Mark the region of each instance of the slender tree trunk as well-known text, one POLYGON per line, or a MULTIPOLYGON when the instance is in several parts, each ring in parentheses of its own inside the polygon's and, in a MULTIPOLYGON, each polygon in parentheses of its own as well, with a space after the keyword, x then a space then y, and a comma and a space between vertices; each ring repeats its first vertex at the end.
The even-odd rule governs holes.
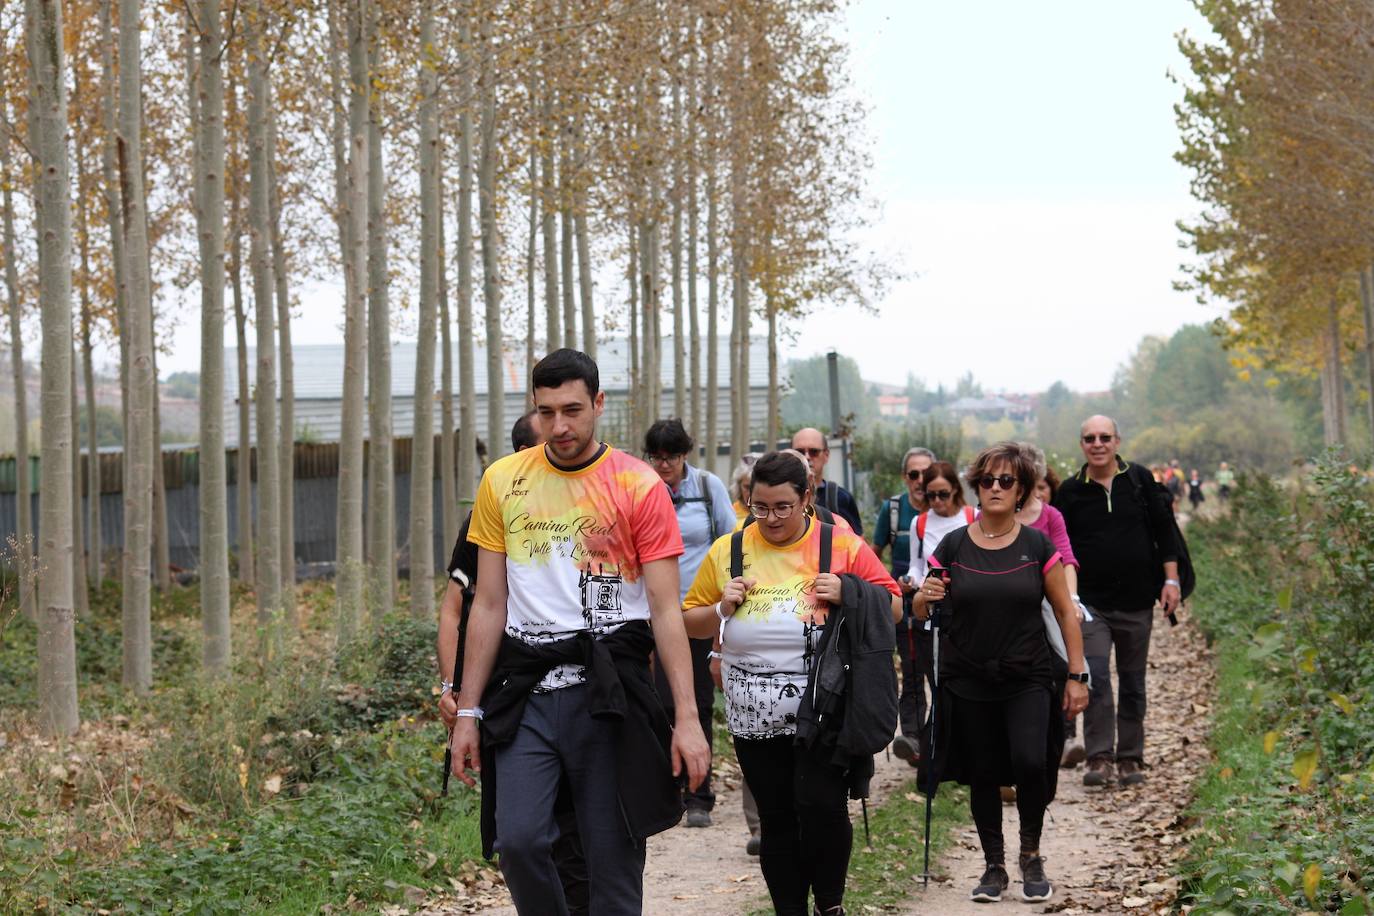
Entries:
POLYGON ((576 284, 574 266, 574 228, 573 223, 570 155, 567 147, 569 140, 565 132, 560 131, 559 180, 559 210, 561 289, 563 312, 563 328, 562 339, 568 347, 576 348, 577 344, 576 322, 577 308, 575 298, 576 284))
POLYGON ((582 320, 582 350, 594 361, 597 357, 596 316, 594 302, 594 292, 587 210, 586 192, 580 189, 575 204, 575 228, 582 320))
MULTIPOLYGON (((688 316, 690 411, 689 430, 699 447, 704 441, 701 364, 701 347, 698 290, 699 209, 697 175, 698 140, 694 116, 698 109, 698 80, 696 39, 696 22, 693 16, 689 34, 688 97, 686 115, 682 123, 685 140, 686 176, 685 188, 687 225, 686 274, 686 297, 688 316)), ((709 449, 707 468, 712 468, 709 449)))
POLYGON ((774 448, 780 433, 780 405, 779 364, 777 342, 777 308, 774 294, 770 291, 766 294, 765 303, 767 326, 768 391, 767 398, 766 445, 769 449, 774 448))
POLYGON ((162 432, 160 412, 160 393, 154 318, 152 358, 152 373, 154 385, 153 412, 153 520, 152 536, 154 583, 158 590, 165 592, 171 588, 169 527, 167 513, 165 478, 165 466, 162 449, 162 432))
MULTIPOLYGON (((674 416, 681 420, 687 416, 687 358, 684 322, 683 273, 683 180, 682 155, 675 155, 673 161, 670 244, 670 268, 672 292, 673 334, 674 416)), ((683 132, 681 128, 681 95, 680 84, 674 81, 672 107, 674 150, 681 150, 683 146, 683 132)))
POLYGON ((286 249, 281 226, 281 196, 276 173, 277 143, 277 120, 270 75, 264 78, 267 109, 266 145, 272 273, 275 289, 280 389, 280 415, 278 448, 279 526, 279 573, 281 584, 281 604, 288 629, 295 630, 298 625, 295 595, 296 563, 294 521, 294 460, 295 431, 294 408, 294 357, 291 336, 291 305, 288 284, 286 249))
POLYGON ((706 117, 705 156, 705 192, 707 208, 706 226, 707 268, 707 360, 705 438, 708 451, 707 467, 718 472, 718 455, 720 438, 719 415, 719 354, 718 331, 719 291, 719 212, 716 182, 716 107, 714 83, 714 43, 707 43, 705 54, 704 94, 709 111, 706 117))
MULTIPOLYGON (((253 445, 250 421, 250 410, 246 308, 244 304, 242 276, 242 158, 239 152, 237 135, 234 135, 233 167, 228 169, 230 208, 229 274, 235 322, 236 352, 238 444, 236 455, 237 569, 239 580, 244 583, 256 583, 253 529, 253 445)), ((231 65, 225 112, 230 123, 238 122, 238 88, 234 70, 231 65)))
POLYGON ((639 302, 639 249, 635 223, 632 219, 629 225, 628 240, 628 280, 629 292, 628 315, 628 330, 630 358, 630 384, 627 401, 627 422, 626 439, 631 449, 639 445, 642 404, 641 383, 643 372, 638 326, 639 302))
POLYGON ((1364 325, 1367 381, 1367 405, 1371 437, 1374 437, 1374 266, 1360 271, 1360 283, 1362 315, 1364 325))
MULTIPOLYGON (((41 369, 42 460, 44 468, 63 469, 71 464, 70 419, 73 407, 70 392, 72 329, 71 300, 71 237, 69 171, 66 146, 67 116, 61 4, 55 0, 29 0, 26 19, 28 52, 34 84, 30 91, 32 137, 30 144, 35 157, 42 346, 41 369)), ((71 524, 73 478, 60 470, 40 476, 41 527, 37 664, 40 727, 52 737, 73 734, 79 726, 76 685, 73 595, 73 552, 71 524)))
POLYGON ((214 676, 228 673, 232 660, 228 552, 227 468, 224 441, 223 377, 224 373, 224 209, 225 151, 221 12, 219 0, 201 0, 197 38, 199 68, 192 88, 196 161, 194 186, 200 258, 201 310, 200 389, 203 395, 199 407, 199 566, 204 668, 214 676))
POLYGON ((342 645, 355 637, 361 625, 364 606, 365 569, 363 535, 364 469, 364 430, 363 421, 364 383, 367 361, 367 316, 365 307, 368 204, 368 117, 369 89, 366 40, 367 0, 348 0, 347 27, 349 101, 348 108, 348 177, 339 187, 347 194, 340 202, 346 213, 344 272, 346 281, 344 366, 336 529, 336 554, 339 640, 342 645))
POLYGON ((479 58, 475 52, 469 23, 465 20, 461 27, 461 42, 466 56, 460 68, 460 95, 465 103, 459 113, 459 187, 457 228, 459 384, 460 396, 457 494, 460 502, 469 504, 474 499, 477 476, 477 436, 473 299, 473 206, 474 180, 472 135, 473 120, 469 106, 474 97, 474 80, 472 74, 479 58))
POLYGON ((639 387, 641 394, 641 418, 642 424, 634 441, 634 447, 641 447, 642 435, 658 417, 659 399, 656 395, 658 377, 658 368, 655 361, 654 332, 654 313, 658 306, 656 260, 654 251, 655 241, 653 234, 656 230, 647 219, 641 218, 639 225, 639 254, 641 310, 641 379, 639 387))
POLYGON ((444 160, 442 140, 436 157, 438 161, 436 180, 438 253, 438 299, 441 348, 441 412, 442 428, 440 436, 442 529, 443 535, 442 544, 445 549, 456 543, 459 526, 457 507, 455 416, 453 397, 453 361, 451 315, 448 293, 447 252, 443 205, 444 160))
MULTIPOLYGON (((82 466, 80 445, 79 414, 77 406, 80 402, 77 383, 77 361, 73 345, 70 378, 71 406, 71 472, 73 483, 72 515, 73 567, 73 603, 77 616, 83 618, 89 617, 89 587, 84 550, 85 539, 82 497, 82 466)), ((83 286, 87 282, 83 276, 83 286)))
MULTIPOLYGON (((385 207, 386 189, 382 143, 382 114, 379 94, 375 92, 369 109, 368 140, 369 159, 368 182, 368 390, 369 426, 367 527, 369 580, 372 590, 370 608, 375 622, 393 610, 396 592, 395 562, 396 554, 392 415, 391 362, 387 224, 385 207)), ((377 33, 380 20, 380 4, 371 5, 369 72, 376 72, 381 54, 381 39, 377 33)))
POLYGON ((263 0, 257 0, 245 14, 248 69, 249 219, 250 254, 255 310, 255 418, 257 450, 258 526, 255 593, 258 625, 262 632, 261 655, 265 662, 273 659, 282 616, 281 589, 281 547, 278 430, 276 411, 276 352, 274 294, 271 253, 271 215, 269 179, 268 116, 266 47, 263 35, 268 11, 263 0))
POLYGON ((1328 321, 1323 340, 1324 353, 1323 380, 1323 425, 1326 444, 1344 446, 1347 442, 1347 435, 1345 414, 1344 379, 1342 366, 1338 300, 1333 295, 1328 305, 1328 321))
POLYGON ((528 206, 528 230, 525 259, 527 324, 525 372, 526 400, 527 407, 533 403, 533 393, 531 373, 536 360, 535 342, 537 326, 536 268, 539 225, 538 156, 537 146, 532 144, 529 159, 529 170, 530 192, 528 206))
POLYGON ((409 542, 410 578, 410 608, 412 615, 423 620, 434 613, 433 502, 433 414, 435 330, 440 266, 439 253, 439 182, 437 89, 433 5, 425 4, 421 13, 418 79, 420 92, 418 136, 420 216, 420 272, 410 497, 409 542))
MULTIPOLYGON (((100 520, 98 436, 94 384, 92 327, 93 313, 90 292, 91 273, 90 260, 90 238, 88 186, 85 164, 85 149, 78 140, 73 145, 76 156, 78 176, 76 187, 78 191, 77 212, 81 267, 80 303, 81 362, 88 424, 86 473, 84 482, 86 493, 86 565, 84 570, 87 586, 93 582, 97 587, 103 579, 100 520)), ((82 599, 77 601, 78 611, 84 616, 87 607, 82 599)), ((79 431, 73 449, 80 450, 79 431)), ((74 402, 73 415, 78 413, 74 402)))
MULTIPOLYGON (((9 323, 11 363, 15 402, 15 437, 17 528, 18 603, 25 617, 34 622, 38 621, 35 569, 36 546, 34 539, 29 458, 27 389, 24 365, 22 326, 22 311, 16 255, 13 190, 16 180, 13 174, 9 131, 0 131, 0 186, 3 202, 3 252, 9 323)), ((0 115, 8 125, 10 114, 4 85, 0 85, 0 115)))
POLYGON ((542 120, 540 131, 545 134, 541 142, 541 198, 544 270, 544 289, 546 316, 547 352, 551 352, 563 346, 560 324, 556 211, 557 191, 552 137, 548 135, 553 131, 553 91, 546 70, 545 88, 542 103, 542 120))
POLYGON ((128 324, 129 370, 128 437, 125 444, 126 476, 124 498, 124 525, 125 579, 123 594, 123 685, 141 694, 151 688, 150 572, 154 473, 155 436, 154 409, 156 395, 153 362, 152 315, 141 135, 141 44, 139 0, 119 0, 119 120, 118 153, 125 244, 128 324))
POLYGON ((497 130, 496 91, 497 74, 492 52, 488 18, 481 20, 481 102, 479 186, 479 211, 481 224, 488 391, 488 460, 494 460, 504 453, 504 382, 503 337, 501 324, 499 263, 500 255, 499 220, 496 196, 496 165, 499 154, 497 130))

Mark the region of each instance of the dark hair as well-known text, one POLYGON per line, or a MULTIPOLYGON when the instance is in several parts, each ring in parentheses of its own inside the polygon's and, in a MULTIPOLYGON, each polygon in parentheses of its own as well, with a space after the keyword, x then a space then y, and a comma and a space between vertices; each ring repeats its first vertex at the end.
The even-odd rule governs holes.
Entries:
POLYGON ((1033 493, 1037 477, 1033 455, 1030 449, 1017 442, 1003 441, 983 449, 968 468, 967 478, 971 486, 978 488, 978 478, 991 472, 992 468, 1000 464, 1009 464, 1016 479, 1020 490, 1016 506, 1018 510, 1033 493))
POLYGON ((557 388, 570 381, 580 380, 584 382, 590 396, 594 398, 599 390, 599 372, 596 362, 583 352, 569 348, 560 348, 543 357, 532 369, 532 388, 557 388))
POLYGON ((770 451, 758 460, 753 467, 751 490, 760 486, 792 485, 799 496, 804 496, 809 486, 809 479, 805 462, 798 462, 795 455, 777 451, 770 451))
POLYGON ((653 423, 645 433, 644 448, 647 453, 675 455, 686 455, 694 450, 694 442, 678 418, 659 420, 653 423))
POLYGON ((533 447, 539 443, 539 434, 535 429, 533 419, 537 415, 537 411, 531 411, 518 418, 511 430, 511 439, 513 450, 517 451, 533 447))
POLYGON ((953 491, 952 501, 954 506, 961 507, 965 504, 962 484, 959 479, 957 470, 950 462, 942 461, 935 461, 922 473, 922 488, 928 487, 937 480, 943 479, 949 483, 953 491))
POLYGON ((1051 501, 1056 497, 1060 487, 1061 481, 1058 475, 1053 468, 1047 465, 1044 479, 1049 488, 1051 501))

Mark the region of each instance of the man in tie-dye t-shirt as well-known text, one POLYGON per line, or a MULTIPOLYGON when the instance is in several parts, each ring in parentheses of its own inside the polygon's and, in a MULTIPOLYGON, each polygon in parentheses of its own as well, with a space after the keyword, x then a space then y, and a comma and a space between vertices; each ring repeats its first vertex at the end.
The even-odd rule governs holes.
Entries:
MULTIPOLYGON (((479 704, 494 673, 503 640, 515 646, 549 647, 588 633, 599 639, 652 622, 652 644, 668 678, 676 712, 670 750, 674 774, 685 772, 692 787, 702 782, 710 755, 697 715, 687 641, 678 607, 678 559, 683 547, 674 509, 659 477, 642 461, 598 441, 595 423, 605 406, 595 362, 578 351, 561 348, 543 359, 533 369, 534 398, 546 446, 505 457, 488 467, 478 491, 468 538, 479 547, 478 587, 470 617, 453 745, 454 773, 472 785, 465 769, 479 762, 479 704)), ((622 772, 617 743, 628 723, 591 714, 591 674, 576 662, 536 668, 514 737, 495 747, 495 850, 519 913, 567 913, 562 888, 552 862, 553 804, 560 777, 568 779, 587 863, 591 913, 640 913, 645 844, 627 829, 636 812, 624 810, 624 783, 644 778, 641 772, 622 772)), ((646 648, 642 682, 649 685, 646 648)), ((623 683, 628 692, 638 680, 623 683)))

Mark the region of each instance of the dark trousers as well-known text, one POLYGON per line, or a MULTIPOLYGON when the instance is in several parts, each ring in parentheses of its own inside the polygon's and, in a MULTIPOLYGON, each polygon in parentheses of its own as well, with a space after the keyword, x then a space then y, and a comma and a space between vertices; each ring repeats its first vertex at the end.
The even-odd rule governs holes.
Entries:
POLYGON ((500 865, 518 913, 567 915, 570 911, 553 852, 560 835, 554 808, 561 780, 565 777, 586 864, 589 912, 600 914, 640 914, 642 907, 645 848, 630 837, 619 813, 614 722, 593 719, 587 710, 587 687, 575 686, 530 696, 514 740, 494 752, 497 771, 496 844, 500 865))
POLYGON ((808 890, 814 895, 816 907, 823 911, 841 905, 852 844, 852 829, 848 815, 846 771, 796 747, 792 736, 763 739, 736 738, 734 744, 743 775, 756 800, 761 824, 760 864, 777 916, 808 916, 808 890))
POLYGON ((914 739, 918 738, 927 715, 927 705, 925 682, 930 681, 933 690, 934 675, 932 662, 933 641, 931 631, 925 630, 923 622, 910 618, 896 624, 896 649, 900 659, 901 683, 899 698, 899 719, 901 735, 914 739))
MULTIPOLYGON (((1021 852, 1038 852, 1048 798, 1047 767, 1049 763, 1046 752, 1051 715, 1061 714, 1053 708, 1049 691, 1037 689, 1000 701, 982 702, 955 697, 955 712, 962 727, 978 730, 1001 730, 1005 739, 978 744, 987 753, 1007 754, 1010 760, 1010 772, 1016 789, 1021 852)), ((1005 864, 1000 788, 996 779, 976 779, 970 787, 970 807, 987 863, 1005 864)))
MULTIPOLYGON (((709 744, 713 744, 712 718, 715 695, 715 686, 710 673, 708 655, 714 642, 710 639, 689 639, 695 700, 702 730, 709 744)), ((711 778, 709 767, 705 778, 697 790, 684 790, 684 801, 687 808, 711 811, 715 803, 715 795, 711 787, 711 778)), ((675 706, 665 673, 655 657, 654 670, 654 683, 670 722, 675 719, 675 706)))
POLYGON ((1153 610, 1119 611, 1103 610, 1090 607, 1093 620, 1083 624, 1084 653, 1092 678, 1089 707, 1083 713, 1086 752, 1089 758, 1100 757, 1109 759, 1143 761, 1147 658, 1153 622, 1153 610), (1111 683, 1109 660, 1115 648, 1118 689, 1115 698, 1111 683))

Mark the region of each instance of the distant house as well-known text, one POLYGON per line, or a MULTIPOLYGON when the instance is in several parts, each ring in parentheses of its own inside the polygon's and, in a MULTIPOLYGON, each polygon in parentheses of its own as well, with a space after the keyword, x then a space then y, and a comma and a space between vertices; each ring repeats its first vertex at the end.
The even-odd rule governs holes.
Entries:
POLYGON ((961 397, 948 404, 946 409, 955 416, 974 416, 984 419, 1028 419, 1032 413, 1031 406, 1027 403, 1011 400, 998 394, 987 397, 961 397))
MULTIPOLYGON (((334 443, 340 435, 344 349, 342 345, 308 345, 294 347, 295 415, 297 440, 334 443)), ((630 382, 628 342, 622 337, 597 342, 601 388, 607 393, 607 404, 600 430, 606 440, 637 450, 637 444, 623 442, 627 423, 630 382)), ((410 437, 414 423, 414 383, 416 344, 404 341, 392 347, 392 410, 393 436, 410 437)), ((523 341, 503 353, 503 429, 508 430, 526 409, 526 376, 523 341)), ((767 417, 767 340, 755 337, 750 346, 749 388, 751 428, 756 438, 765 434, 767 417)), ((237 399, 238 387, 236 351, 226 348, 224 391, 226 448, 238 445, 237 399)), ((474 381, 477 393, 476 422, 478 437, 485 437, 490 405, 485 346, 474 345, 474 381)), ((729 440, 730 392, 728 334, 718 340, 719 379, 716 393, 723 441, 729 440)), ((673 338, 663 337, 661 418, 673 415, 673 338)), ((432 403, 435 434, 441 430, 438 360, 436 356, 436 388, 432 403)), ((458 407, 457 344, 454 348, 454 407, 456 423, 458 407)), ((705 384, 706 356, 703 346, 701 373, 705 384)), ((254 351, 250 348, 246 359, 250 367, 254 366, 254 351)), ((508 440, 501 452, 509 450, 508 440)))
POLYGON ((903 395, 880 395, 876 398, 880 417, 906 417, 910 411, 910 397, 903 395))

